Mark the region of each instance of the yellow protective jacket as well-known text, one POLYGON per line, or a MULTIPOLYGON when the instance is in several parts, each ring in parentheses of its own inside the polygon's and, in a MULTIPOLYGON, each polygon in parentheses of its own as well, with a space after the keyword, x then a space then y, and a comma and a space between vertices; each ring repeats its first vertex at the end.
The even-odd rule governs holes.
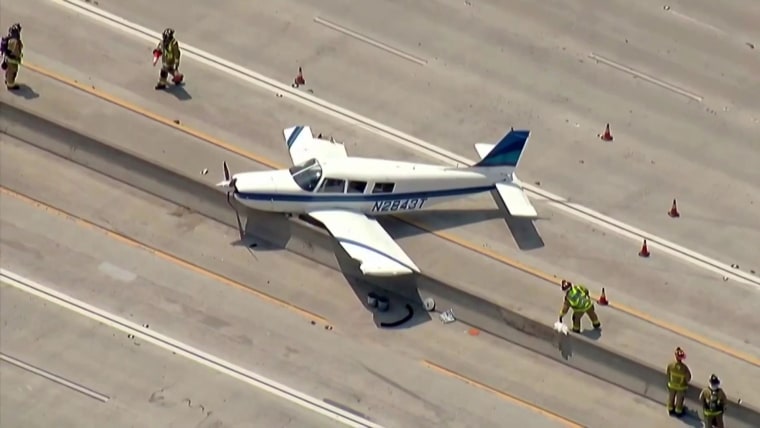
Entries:
POLYGON ((667 366, 666 372, 668 377, 668 388, 675 391, 684 391, 687 389, 692 376, 689 368, 685 363, 674 361, 667 366))
POLYGON ((161 40, 156 47, 157 50, 161 51, 162 64, 165 66, 178 67, 180 62, 181 51, 180 50, 178 41, 174 38, 172 38, 167 47, 161 40))
POLYGON ((7 52, 5 56, 6 61, 10 64, 20 64, 23 56, 23 44, 19 38, 9 38, 7 42, 7 52))
POLYGON ((704 416, 712 416, 721 414, 724 412, 727 401, 727 397, 724 391, 720 388, 714 391, 708 387, 703 389, 699 396, 699 400, 702 404, 704 416))
POLYGON ((578 284, 580 285, 574 285, 566 292, 563 303, 563 306, 559 315, 564 316, 570 308, 572 308, 574 312, 585 312, 593 306, 593 302, 589 295, 589 291, 585 286, 578 284))

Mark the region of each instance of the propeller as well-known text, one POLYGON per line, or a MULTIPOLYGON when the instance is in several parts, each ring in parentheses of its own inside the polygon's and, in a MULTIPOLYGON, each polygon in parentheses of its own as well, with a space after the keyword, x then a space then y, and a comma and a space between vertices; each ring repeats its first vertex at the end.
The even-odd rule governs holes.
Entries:
POLYGON ((236 185, 237 178, 233 177, 225 160, 223 164, 224 181, 217 183, 217 187, 224 187, 228 189, 226 196, 228 205, 232 208, 235 213, 237 221, 238 229, 241 242, 245 236, 244 228, 243 228, 238 209, 237 208, 232 201, 231 196, 234 193, 238 192, 236 185))
POLYGON ((233 193, 237 192, 236 184, 237 178, 232 177, 228 166, 225 160, 223 164, 224 181, 222 181, 216 184, 217 187, 222 187, 228 189, 227 194, 227 198, 229 204, 231 201, 230 197, 233 193))

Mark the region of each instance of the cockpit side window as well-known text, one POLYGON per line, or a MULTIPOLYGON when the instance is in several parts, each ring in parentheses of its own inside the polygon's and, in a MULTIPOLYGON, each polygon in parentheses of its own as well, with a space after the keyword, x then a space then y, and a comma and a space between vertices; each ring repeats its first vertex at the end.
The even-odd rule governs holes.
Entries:
POLYGON ((319 190, 320 193, 344 193, 346 185, 346 181, 342 179, 337 179, 325 178, 323 183, 319 190))
POLYGON ((374 194, 379 193, 391 193, 393 192, 395 187, 395 183, 387 183, 377 182, 374 186, 372 193, 374 194))
POLYGON ((314 190, 318 184, 322 176, 322 170, 321 165, 316 161, 318 160, 312 158, 300 164, 292 166, 289 171, 296 184, 304 190, 310 192, 314 190))
POLYGON ((365 190, 367 186, 367 182, 361 181, 349 181, 347 188, 347 193, 364 193, 365 190))

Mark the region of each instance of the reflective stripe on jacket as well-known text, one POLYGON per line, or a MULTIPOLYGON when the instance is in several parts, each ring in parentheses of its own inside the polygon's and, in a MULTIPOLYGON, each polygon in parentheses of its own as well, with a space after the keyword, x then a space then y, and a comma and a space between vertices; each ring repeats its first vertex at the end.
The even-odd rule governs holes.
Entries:
POLYGON ((588 290, 584 286, 580 285, 573 285, 566 295, 566 298, 570 306, 574 311, 579 312, 588 310, 592 307, 593 303, 588 294, 588 290))
POLYGON ((681 391, 688 389, 688 382, 690 381, 691 375, 689 368, 685 364, 678 362, 672 362, 667 366, 668 383, 667 385, 670 390, 681 391))
POLYGON ((180 51, 178 42, 176 39, 172 39, 167 47, 163 42, 159 42, 157 49, 161 50, 163 64, 175 64, 179 62, 180 56, 180 51))
POLYGON ((724 407, 725 403, 724 398, 725 396, 722 390, 723 389, 711 390, 708 388, 702 391, 701 398, 703 409, 703 414, 706 416, 712 416, 722 414, 724 411, 724 407))
POLYGON ((7 42, 7 52, 5 56, 6 61, 11 64, 20 64, 23 56, 23 44, 20 39, 13 37, 15 38, 9 38, 7 42))

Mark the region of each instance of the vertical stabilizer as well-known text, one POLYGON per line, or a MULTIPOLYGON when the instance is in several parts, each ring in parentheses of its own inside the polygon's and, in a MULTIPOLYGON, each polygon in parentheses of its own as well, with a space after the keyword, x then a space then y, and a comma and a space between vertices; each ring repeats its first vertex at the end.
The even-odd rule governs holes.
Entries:
POLYGON ((512 129, 496 144, 476 144, 475 149, 481 157, 481 160, 473 166, 478 167, 509 167, 516 168, 527 145, 530 135, 530 130, 516 130, 512 129))

